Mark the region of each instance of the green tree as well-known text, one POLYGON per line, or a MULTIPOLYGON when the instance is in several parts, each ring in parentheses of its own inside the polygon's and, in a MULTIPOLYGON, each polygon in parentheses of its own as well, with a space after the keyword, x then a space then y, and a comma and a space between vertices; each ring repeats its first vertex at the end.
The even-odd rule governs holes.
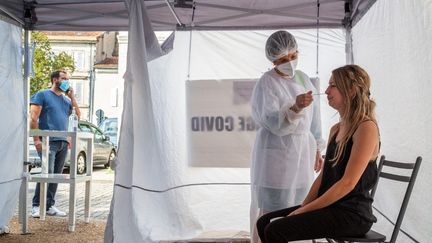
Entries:
POLYGON ((34 76, 30 80, 30 95, 32 95, 41 89, 45 89, 49 87, 51 83, 50 79, 50 75, 54 70, 64 69, 71 73, 75 70, 74 62, 73 57, 64 52, 62 52, 57 55, 52 51, 50 42, 45 34, 41 32, 32 32, 32 43, 35 42, 36 43, 34 52, 33 63, 34 76))

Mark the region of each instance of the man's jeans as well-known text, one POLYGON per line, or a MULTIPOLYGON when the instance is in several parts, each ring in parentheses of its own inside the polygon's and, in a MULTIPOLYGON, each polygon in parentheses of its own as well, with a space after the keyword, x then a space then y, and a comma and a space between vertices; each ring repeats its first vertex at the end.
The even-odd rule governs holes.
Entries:
MULTIPOLYGON (((64 165, 68 150, 68 141, 50 141, 49 145, 48 168, 48 173, 62 173, 64 165)), ((48 209, 55 204, 55 196, 57 188, 57 183, 48 183, 47 198, 46 207, 47 211, 48 209)), ((39 206, 40 198, 40 183, 37 183, 34 196, 32 202, 32 206, 39 206)), ((42 154, 38 152, 40 159, 42 154)))

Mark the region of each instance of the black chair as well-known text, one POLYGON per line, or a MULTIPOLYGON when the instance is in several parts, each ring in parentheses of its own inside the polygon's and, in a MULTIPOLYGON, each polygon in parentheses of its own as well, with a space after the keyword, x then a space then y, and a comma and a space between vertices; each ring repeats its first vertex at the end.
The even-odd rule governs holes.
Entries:
MULTIPOLYGON (((390 241, 387 242, 391 243, 395 243, 398 235, 405 213, 416 178, 423 158, 418 156, 415 163, 405 163, 390 161, 385 159, 385 156, 381 156, 379 164, 378 171, 379 175, 378 180, 381 178, 393 180, 403 182, 407 182, 408 184, 402 203, 393 231, 390 241), (411 174, 410 176, 406 176, 388 172, 383 172, 383 166, 393 167, 394 168, 412 170, 411 174)), ((361 237, 341 237, 337 239, 327 239, 328 242, 386 242, 386 236, 379 233, 373 230, 371 230, 361 237)), ((374 197, 377 188, 378 182, 377 182, 371 192, 371 196, 374 197)))

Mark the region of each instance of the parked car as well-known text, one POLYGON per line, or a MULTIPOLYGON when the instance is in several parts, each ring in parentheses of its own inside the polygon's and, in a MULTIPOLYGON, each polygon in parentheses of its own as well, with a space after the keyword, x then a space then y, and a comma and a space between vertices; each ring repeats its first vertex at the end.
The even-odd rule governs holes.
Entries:
POLYGON ((116 118, 106 118, 99 124, 99 128, 101 129, 104 134, 110 137, 110 141, 114 143, 117 148, 118 136, 118 119, 116 118))
POLYGON ((33 137, 29 137, 29 162, 31 162, 30 166, 30 170, 33 168, 42 166, 41 165, 41 160, 38 154, 34 145, 33 137))
MULTIPOLYGON (((94 134, 93 166, 102 165, 106 168, 110 166, 111 161, 115 158, 116 154, 116 148, 114 144, 110 141, 110 137, 104 134, 98 127, 93 124, 89 122, 83 121, 79 121, 78 127, 80 132, 89 132, 94 134)), ((86 142, 80 140, 78 143, 77 168, 77 173, 82 174, 86 171, 87 149, 86 142)), ((34 146, 32 138, 30 140, 29 152, 29 156, 30 160, 36 164, 40 163, 40 159, 37 154, 36 150, 34 146)), ((68 154, 65 163, 65 167, 70 167, 70 149, 68 149, 68 154)))

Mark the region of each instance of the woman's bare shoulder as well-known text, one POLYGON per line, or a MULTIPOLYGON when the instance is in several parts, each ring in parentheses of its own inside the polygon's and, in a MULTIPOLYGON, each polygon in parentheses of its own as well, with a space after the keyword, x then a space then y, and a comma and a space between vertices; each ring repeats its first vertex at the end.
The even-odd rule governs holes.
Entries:
POLYGON ((371 120, 366 120, 362 122, 361 122, 355 132, 353 136, 353 138, 367 136, 379 137, 379 133, 377 124, 375 121, 371 120))

